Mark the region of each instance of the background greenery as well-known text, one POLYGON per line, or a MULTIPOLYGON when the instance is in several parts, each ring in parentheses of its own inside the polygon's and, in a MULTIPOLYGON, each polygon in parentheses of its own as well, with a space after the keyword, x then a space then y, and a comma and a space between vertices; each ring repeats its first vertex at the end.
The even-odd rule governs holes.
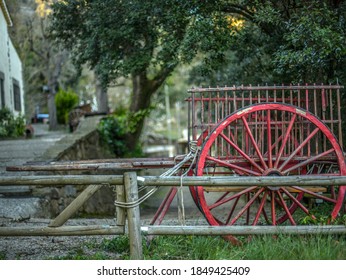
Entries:
MULTIPOLYGON (((130 117, 137 112, 150 110, 152 119, 167 115, 161 106, 165 95, 165 86, 170 87, 168 92, 172 109, 185 99, 187 89, 193 86, 215 86, 247 84, 314 83, 346 83, 345 63, 346 55, 346 1, 329 0, 317 1, 285 0, 281 1, 261 0, 215 0, 199 1, 161 0, 141 1, 99 0, 43 1, 16 0, 7 2, 15 25, 9 30, 24 63, 27 116, 28 120, 38 106, 42 112, 48 112, 47 102, 49 94, 43 90, 45 84, 54 95, 60 88, 66 91, 69 87, 78 94, 80 103, 90 102, 97 109, 97 84, 101 81, 108 94, 111 112, 125 107, 130 117)), ((137 146, 143 132, 156 129, 155 121, 146 122, 148 116, 137 120, 135 127, 127 132, 124 138, 130 150, 137 146)), ((181 115, 187 114, 181 105, 181 115)), ((346 98, 344 93, 341 100, 346 98)))
POLYGON ((73 91, 71 89, 65 90, 60 89, 56 95, 55 97, 55 101, 57 109, 57 115, 58 123, 63 124, 68 124, 68 117, 69 113, 74 107, 78 105, 79 98, 77 94, 73 91))
POLYGON ((3 138, 13 138, 20 137, 24 136, 25 130, 25 120, 23 116, 14 117, 13 113, 7 108, 6 107, 1 109, 0 110, 0 139, 3 138))

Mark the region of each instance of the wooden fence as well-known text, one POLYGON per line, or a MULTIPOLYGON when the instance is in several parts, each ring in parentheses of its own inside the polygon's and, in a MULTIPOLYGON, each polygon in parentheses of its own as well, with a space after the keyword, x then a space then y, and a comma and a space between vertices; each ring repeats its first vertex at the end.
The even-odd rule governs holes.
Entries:
POLYGON ((142 234, 153 235, 246 235, 286 233, 291 234, 311 234, 315 233, 324 234, 346 234, 346 226, 282 226, 278 227, 268 226, 224 226, 220 227, 206 226, 141 226, 139 205, 125 209, 120 207, 116 207, 117 217, 115 226, 106 225, 98 226, 63 226, 96 191, 105 186, 116 185, 116 201, 132 204, 138 200, 138 186, 160 186, 164 187, 179 186, 209 186, 210 188, 224 186, 236 188, 240 186, 292 186, 297 185, 301 186, 328 185, 346 185, 346 176, 294 176, 272 177, 267 176, 261 177, 182 177, 177 176, 167 177, 146 176, 140 177, 134 172, 128 172, 123 175, 71 175, 39 176, 5 176, 0 178, 0 186, 21 185, 31 185, 37 187, 47 186, 88 185, 76 199, 45 227, 0 227, 0 236, 28 236, 73 235, 125 235, 126 219, 130 244, 130 253, 131 259, 142 259, 142 234))

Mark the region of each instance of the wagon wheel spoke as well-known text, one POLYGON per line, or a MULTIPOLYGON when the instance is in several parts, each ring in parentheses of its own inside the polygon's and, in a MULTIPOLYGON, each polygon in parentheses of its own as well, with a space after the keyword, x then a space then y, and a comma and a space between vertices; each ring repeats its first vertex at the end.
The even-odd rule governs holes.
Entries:
POLYGON ((271 129, 271 125, 270 110, 267 110, 267 129, 268 145, 268 164, 269 168, 271 168, 273 167, 272 150, 272 140, 271 129))
MULTIPOLYGON (((288 191, 284 188, 281 188, 282 191, 303 211, 308 215, 310 215, 310 213, 308 209, 297 199, 288 191)), ((314 219, 315 219, 317 218, 313 215, 310 216, 314 219)))
POLYGON ((247 174, 250 175, 260 176, 262 174, 260 173, 255 171, 239 166, 236 165, 217 158, 211 156, 207 156, 206 159, 214 162, 218 164, 219 164, 220 167, 225 167, 235 170, 233 169, 238 170, 247 174))
POLYGON ((265 189, 264 187, 263 187, 259 189, 254 195, 246 204, 232 220, 230 223, 230 225, 233 225, 251 206, 257 198, 265 189))
POLYGON ((246 189, 231 196, 227 198, 220 200, 217 202, 209 206, 209 210, 211 210, 224 204, 232 200, 250 192, 256 189, 258 187, 254 186, 246 189))
MULTIPOLYGON (((263 216, 267 224, 270 224, 270 220, 267 213, 265 208, 263 208, 262 211, 263 216)), ((268 195, 271 193, 268 191, 266 191, 267 195, 267 199, 268 199, 268 195)))
POLYGON ((292 225, 296 225, 296 224, 293 218, 291 213, 290 212, 286 203, 284 200, 284 199, 280 191, 276 191, 277 194, 285 211, 288 216, 288 218, 290 221, 292 225))
POLYGON ((228 224, 230 221, 231 217, 232 217, 240 198, 240 196, 238 196, 235 200, 232 207, 230 212, 229 213, 227 218, 225 224, 228 224))
POLYGON ((286 133, 282 141, 282 143, 280 149, 278 153, 277 158, 274 165, 274 168, 277 168, 281 158, 283 152, 285 147, 288 140, 293 127, 293 125, 296 119, 297 114, 293 114, 293 117, 292 117, 287 129, 286 133))
POLYGON ((249 162, 261 172, 263 172, 263 168, 262 168, 252 159, 236 144, 232 141, 223 133, 221 133, 220 136, 229 144, 244 158, 249 162))
POLYGON ((286 160, 282 163, 278 169, 280 171, 282 171, 285 166, 298 154, 315 135, 316 133, 320 131, 320 129, 319 128, 315 128, 313 132, 296 148, 286 160))
MULTIPOLYGON (((246 211, 246 224, 249 224, 250 216, 250 212, 251 206, 250 204, 246 211)), ((249 202, 251 198, 251 193, 247 193, 247 201, 249 202)), ((253 201, 254 203, 258 198, 258 197, 253 201)))
POLYGON ((332 148, 315 156, 313 156, 304 161, 297 164, 291 167, 284 170, 283 169, 283 174, 286 175, 287 175, 291 172, 299 168, 306 166, 311 163, 316 161, 319 159, 332 153, 335 152, 334 148, 332 148))
POLYGON ((306 189, 298 186, 293 186, 291 187, 306 194, 308 194, 316 198, 323 199, 321 200, 327 201, 332 203, 336 203, 337 201, 336 199, 330 198, 327 196, 320 194, 317 193, 306 189))
POLYGON ((271 213, 272 221, 272 225, 276 225, 277 224, 276 221, 276 213, 275 198, 275 193, 273 190, 271 193, 271 213))
POLYGON ((264 205, 265 205, 268 193, 269 192, 265 191, 261 200, 260 201, 259 207, 253 222, 252 225, 257 225, 259 218, 264 209, 264 205))
POLYGON ((245 129, 249 136, 255 150, 260 160, 260 161, 265 169, 268 168, 267 164, 266 164, 262 154, 260 150, 252 133, 248 123, 244 116, 242 119, 245 129))
POLYGON ((223 200, 230 192, 226 192, 220 196, 214 203, 217 203, 223 200))

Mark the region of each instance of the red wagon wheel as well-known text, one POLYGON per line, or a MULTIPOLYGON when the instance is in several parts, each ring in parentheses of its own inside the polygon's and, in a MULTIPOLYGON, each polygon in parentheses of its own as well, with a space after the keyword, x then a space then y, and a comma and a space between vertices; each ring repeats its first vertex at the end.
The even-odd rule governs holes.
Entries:
MULTIPOLYGON (((315 174, 341 176, 346 174, 346 166, 342 150, 337 140, 328 127, 320 120, 309 112, 291 105, 272 103, 260 103, 237 111, 227 117, 218 124, 205 140, 197 164, 197 175, 254 176, 278 176, 315 174), (299 140, 299 145, 295 144, 299 140)), ((310 210, 303 202, 303 197, 308 197, 319 203, 327 203, 332 206, 331 217, 336 218, 343 204, 346 186, 332 186, 328 187, 316 186, 309 188, 303 188, 299 186, 286 187, 280 186, 251 186, 234 189, 226 188, 218 188, 196 187, 199 206, 208 221, 212 225, 223 225, 246 224, 256 225, 264 223, 276 225, 288 220, 292 225, 296 225, 299 218, 295 214, 302 211, 314 218, 310 210)))

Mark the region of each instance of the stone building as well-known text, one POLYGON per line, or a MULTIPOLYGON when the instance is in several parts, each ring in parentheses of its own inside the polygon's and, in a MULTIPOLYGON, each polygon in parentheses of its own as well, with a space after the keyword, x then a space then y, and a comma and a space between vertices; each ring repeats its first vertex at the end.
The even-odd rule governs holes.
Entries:
POLYGON ((22 72, 22 64, 19 55, 14 47, 7 29, 14 25, 13 24, 5 0, 0 0, 0 109, 6 107, 10 109, 14 114, 15 116, 24 115, 24 96, 22 72))

